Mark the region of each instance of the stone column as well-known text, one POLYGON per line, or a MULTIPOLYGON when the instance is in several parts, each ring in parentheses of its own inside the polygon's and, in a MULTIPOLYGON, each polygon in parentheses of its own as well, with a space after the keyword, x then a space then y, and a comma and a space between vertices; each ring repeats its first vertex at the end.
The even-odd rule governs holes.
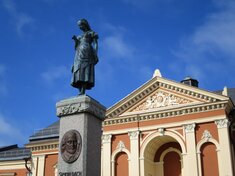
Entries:
POLYGON ((191 124, 188 124, 184 126, 185 133, 186 139, 187 152, 187 156, 186 163, 183 164, 186 165, 186 170, 185 175, 196 176, 198 176, 197 156, 196 151, 196 145, 195 132, 195 128, 196 124, 195 123, 191 124))
POLYGON ((101 156, 101 124, 105 114, 105 107, 92 98, 85 95, 72 98, 61 101, 56 104, 57 110, 57 116, 60 117, 60 128, 59 147, 58 170, 59 176, 73 175, 74 176, 100 176, 101 156))
POLYGON ((130 160, 130 175, 137 176, 139 176, 139 170, 140 172, 139 167, 139 131, 131 131, 133 132, 129 132, 130 142, 130 149, 131 153, 130 160))
POLYGON ((228 119, 220 119, 222 120, 217 120, 215 121, 216 125, 217 125, 219 138, 220 150, 218 153, 219 154, 218 158, 219 166, 219 171, 220 175, 231 176, 233 175, 232 162, 231 152, 229 135, 228 126, 229 128, 229 123, 228 119))
POLYGON ((110 134, 106 134, 102 137, 103 153, 102 159, 103 163, 102 163, 103 165, 102 176, 111 176, 111 141, 112 135, 110 134))

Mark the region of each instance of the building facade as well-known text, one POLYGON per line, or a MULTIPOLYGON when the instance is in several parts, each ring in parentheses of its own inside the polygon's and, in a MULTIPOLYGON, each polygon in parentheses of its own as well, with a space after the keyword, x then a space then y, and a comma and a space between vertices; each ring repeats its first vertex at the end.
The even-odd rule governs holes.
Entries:
MULTIPOLYGON (((222 92, 211 92, 203 90, 197 87, 197 82, 189 78, 180 83, 163 78, 158 74, 146 83, 128 95, 111 107, 107 109, 106 116, 103 125, 101 168, 101 176, 233 176, 235 172, 235 159, 234 155, 235 145, 235 122, 234 105, 232 99, 235 98, 235 89, 226 89, 222 92)), ((30 169, 33 176, 52 176, 57 175, 59 121, 36 133, 29 138, 29 142, 25 147, 31 151, 30 169)), ((9 172, 14 173, 15 168, 9 169, 3 169, 2 164, 9 162, 0 160, 0 175, 9 172)), ((17 162, 17 160, 13 160, 10 162, 17 162)), ((15 172, 15 175, 22 175, 15 172)))

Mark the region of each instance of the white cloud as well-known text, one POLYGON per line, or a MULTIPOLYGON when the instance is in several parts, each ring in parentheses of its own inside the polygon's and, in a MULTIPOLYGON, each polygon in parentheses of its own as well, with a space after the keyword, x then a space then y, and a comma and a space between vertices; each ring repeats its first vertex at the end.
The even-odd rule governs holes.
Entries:
POLYGON ((227 7, 224 11, 214 14, 210 15, 207 19, 206 23, 202 26, 198 28, 194 35, 193 34, 192 40, 195 45, 200 46, 200 48, 204 53, 208 49, 218 49, 234 57, 235 55, 235 20, 234 22, 235 16, 235 3, 232 3, 231 6, 227 7))
POLYGON ((21 37, 24 35, 24 29, 27 27, 32 26, 34 19, 32 17, 25 13, 17 9, 17 7, 14 1, 12 0, 3 0, 2 2, 4 7, 9 14, 13 20, 13 24, 18 35, 21 37))
POLYGON ((100 43, 101 52, 99 53, 100 61, 101 63, 104 59, 106 61, 102 65, 98 67, 97 72, 97 77, 101 79, 100 82, 106 82, 106 84, 110 83, 111 84, 115 84, 115 80, 119 80, 121 75, 127 74, 130 76, 137 77, 142 80, 150 79, 152 75, 155 68, 152 69, 150 63, 159 60, 158 54, 154 51, 150 53, 147 52, 149 48, 145 46, 138 50, 138 45, 134 44, 132 40, 131 32, 127 29, 121 26, 115 26, 109 23, 100 25, 102 26, 102 31, 104 31, 104 34, 100 43), (146 59, 150 61, 147 64, 146 66, 146 59), (115 74, 119 72, 121 74, 115 74))
POLYGON ((134 51, 134 47, 124 38, 126 35, 127 31, 124 27, 118 26, 114 26, 110 24, 106 23, 107 24, 103 24, 103 30, 105 31, 105 35, 100 43, 101 43, 100 46, 105 53, 104 53, 107 58, 111 57, 112 58, 121 59, 126 58, 124 59, 129 59, 133 57, 134 51))
POLYGON ((17 128, 13 126, 8 122, 7 122, 6 118, 7 119, 4 115, 0 113, 0 127, 1 125, 0 132, 0 146, 8 145, 14 143, 16 142, 14 141, 19 141, 17 142, 23 141, 24 136, 22 134, 17 128))
MULTIPOLYGON (((235 1, 227 1, 227 4, 221 3, 215 3, 218 8, 217 12, 212 13, 207 16, 203 24, 195 29, 191 36, 188 36, 181 40, 180 47, 177 51, 174 51, 174 53, 180 60, 176 61, 179 63, 172 63, 179 66, 174 69, 180 68, 187 74, 196 78, 202 80, 208 79, 208 75, 211 75, 210 79, 218 79, 223 77, 227 77, 232 74, 235 66, 235 19, 235 1), (182 65, 186 66, 182 68, 182 65)), ((218 2, 217 0, 214 2, 218 2)))
POLYGON ((68 68, 64 66, 59 66, 55 67, 52 67, 50 68, 46 71, 41 74, 41 76, 46 83, 50 85, 54 84, 55 82, 56 81, 62 78, 65 78, 70 72, 68 68))
POLYGON ((122 36, 120 35, 115 35, 113 36, 108 36, 104 38, 103 43, 106 52, 107 52, 111 53, 113 57, 118 58, 129 58, 133 56, 133 48, 125 42, 122 36))

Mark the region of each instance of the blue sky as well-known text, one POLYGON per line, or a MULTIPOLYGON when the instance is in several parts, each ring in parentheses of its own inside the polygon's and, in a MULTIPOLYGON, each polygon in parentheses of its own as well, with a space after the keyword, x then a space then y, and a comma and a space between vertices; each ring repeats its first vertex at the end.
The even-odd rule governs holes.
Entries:
POLYGON ((159 69, 164 77, 172 80, 181 81, 184 77, 189 76, 198 79, 200 88, 208 90, 221 90, 225 86, 234 88, 235 62, 235 0, 97 0, 0 0, 0 18, 1 22, 0 35, 0 146, 16 143, 22 145, 28 142, 28 138, 36 130, 44 128, 57 120, 55 105, 57 101, 74 96, 79 92, 70 86, 71 74, 71 67, 74 56, 74 47, 71 37, 81 33, 75 22, 81 18, 87 18, 93 30, 99 34, 99 57, 100 61, 96 66, 96 86, 87 93, 107 107, 112 105, 150 79, 155 69, 159 69))

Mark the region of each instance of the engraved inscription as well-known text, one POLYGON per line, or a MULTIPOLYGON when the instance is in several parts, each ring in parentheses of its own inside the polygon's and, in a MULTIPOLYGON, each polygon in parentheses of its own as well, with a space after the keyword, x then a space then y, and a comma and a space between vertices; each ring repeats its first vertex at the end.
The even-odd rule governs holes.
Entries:
POLYGON ((61 172, 60 171, 59 176, 82 176, 82 172, 61 172))

